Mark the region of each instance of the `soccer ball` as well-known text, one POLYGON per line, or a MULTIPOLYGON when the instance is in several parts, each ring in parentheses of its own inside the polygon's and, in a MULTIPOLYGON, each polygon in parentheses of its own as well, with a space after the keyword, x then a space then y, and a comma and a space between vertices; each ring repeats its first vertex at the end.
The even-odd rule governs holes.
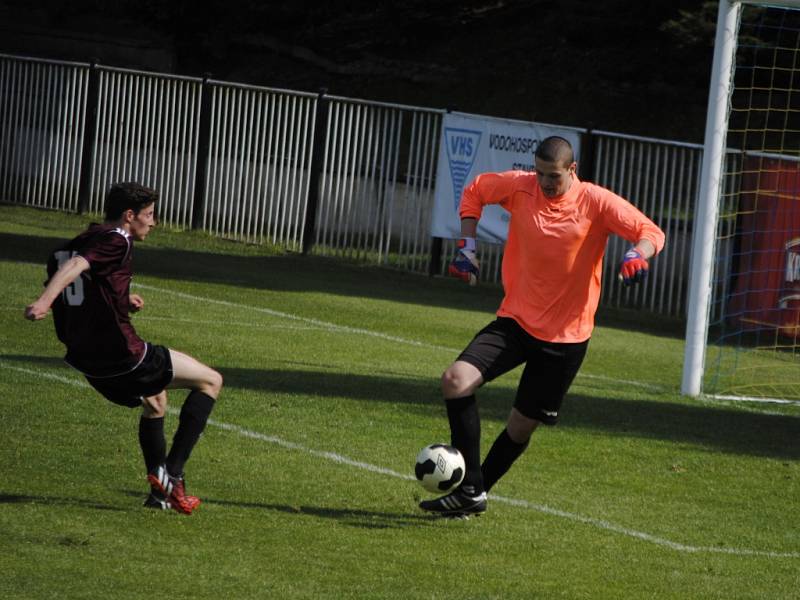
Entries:
POLYGON ((464 477, 465 471, 465 463, 463 457, 457 448, 441 443, 425 446, 417 455, 415 469, 416 478, 427 491, 437 493, 447 493, 460 484, 464 477))

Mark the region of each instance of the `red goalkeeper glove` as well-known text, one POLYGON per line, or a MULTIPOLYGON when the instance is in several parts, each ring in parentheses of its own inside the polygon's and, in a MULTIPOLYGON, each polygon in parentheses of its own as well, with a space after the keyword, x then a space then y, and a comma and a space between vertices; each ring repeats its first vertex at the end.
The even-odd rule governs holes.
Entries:
POLYGON ((637 250, 632 248, 625 253, 623 260, 620 266, 619 278, 626 287, 643 281, 647 275, 649 267, 647 260, 637 250))
POLYGON ((479 264, 476 255, 476 238, 467 237, 460 239, 457 243, 458 251, 448 268, 448 275, 459 278, 467 282, 471 285, 476 285, 479 272, 479 264))

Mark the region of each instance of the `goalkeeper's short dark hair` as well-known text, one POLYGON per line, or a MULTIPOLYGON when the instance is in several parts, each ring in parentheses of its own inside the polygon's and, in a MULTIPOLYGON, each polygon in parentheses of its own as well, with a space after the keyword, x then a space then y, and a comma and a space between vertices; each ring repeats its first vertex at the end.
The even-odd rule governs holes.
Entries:
POLYGON ((574 162, 574 153, 570 142, 564 138, 559 136, 551 136, 542 140, 537 147, 534 156, 544 161, 558 163, 564 166, 568 166, 574 162))
POLYGON ((117 221, 127 209, 132 209, 136 215, 144 208, 158 201, 159 197, 159 193, 155 190, 134 182, 124 182, 113 184, 108 191, 105 202, 105 217, 106 221, 117 221))

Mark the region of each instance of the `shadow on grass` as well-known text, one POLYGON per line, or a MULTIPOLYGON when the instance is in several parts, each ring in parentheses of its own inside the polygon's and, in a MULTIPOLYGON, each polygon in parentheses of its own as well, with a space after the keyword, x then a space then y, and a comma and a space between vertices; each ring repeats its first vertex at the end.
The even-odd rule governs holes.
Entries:
MULTIPOLYGON (((629 399, 598 391, 607 395, 568 394, 563 406, 559 427, 623 436, 691 444, 726 453, 769 457, 792 460, 800 460, 800 417, 753 413, 711 406, 670 402, 659 399, 629 399)), ((446 418, 437 380, 381 374, 367 375, 308 369, 246 369, 220 366, 227 387, 253 390, 269 395, 303 396, 305 402, 320 402, 361 401, 369 403, 380 402, 404 406, 413 413, 438 414, 446 418)), ((513 401, 514 388, 493 383, 478 391, 480 414, 486 420, 505 421, 513 401)), ((45 365, 56 364, 56 358, 7 355, 3 359, 28 363, 38 361, 45 365)), ((280 399, 271 403, 279 408, 280 399)))
POLYGON ((595 318, 595 324, 599 327, 612 328, 627 331, 635 331, 659 336, 664 338, 681 339, 685 338, 686 321, 682 318, 650 314, 643 315, 644 313, 636 309, 631 309, 599 306, 595 318))
MULTIPOLYGON (((202 497, 203 504, 258 510, 265 510, 284 513, 298 516, 302 515, 335 520, 346 525, 369 529, 383 529, 400 528, 430 524, 433 518, 429 515, 404 514, 379 511, 375 511, 319 507, 303 505, 273 504, 269 503, 249 502, 215 498, 202 497)), ((141 497, 142 493, 131 490, 121 490, 125 494, 132 497, 141 497)))
MULTIPOLYGON (((147 242, 136 244, 134 252, 134 274, 180 280, 239 286, 283 292, 323 292, 337 295, 380 299, 422 305, 485 311, 488 319, 500 303, 502 292, 496 287, 470 288, 455 280, 437 279, 434 285, 431 279, 403 271, 366 265, 324 257, 287 254, 276 256, 242 256, 209 252, 147 247, 147 242)), ((0 232, 0 257, 11 261, 42 263, 42 274, 49 253, 68 240, 52 237, 43 237, 4 233, 0 232)))
POLYGON ((61 357, 45 356, 19 355, 12 355, 0 354, 0 361, 7 360, 17 362, 32 363, 40 367, 56 369, 63 371, 66 366, 69 369, 68 374, 73 374, 83 382, 83 378, 79 372, 70 368, 61 357))
MULTIPOLYGON (((599 432, 613 435, 644 438, 691 444, 727 453, 760 456, 794 460, 800 459, 800 419, 793 416, 752 413, 717 407, 652 400, 641 400, 610 396, 591 396, 569 393, 563 405, 559 427, 599 432)), ((261 370, 222 368, 227 385, 278 394, 300 395, 321 398, 344 398, 372 402, 379 401, 408 406, 415 411, 445 413, 437 381, 411 378, 347 374, 325 371, 301 370, 261 370)), ((515 390, 490 384, 478 391, 479 407, 482 418, 505 422, 513 401, 515 390)))
POLYGON ((30 503, 48 505, 71 506, 111 511, 119 511, 123 512, 127 509, 90 500, 76 498, 53 496, 14 494, 0 493, 0 504, 28 504, 30 503))
POLYGON ((800 437, 800 419, 795 416, 746 412, 729 409, 647 400, 635 400, 604 397, 590 397, 579 395, 569 395, 563 407, 561 426, 604 432, 610 435, 640 437, 694 445, 731 454, 759 456, 785 460, 800 460, 800 447, 796 442, 800 437))
POLYGON ((339 523, 355 527, 370 529, 382 529, 403 528, 411 526, 427 525, 431 523, 431 517, 427 515, 404 514, 379 511, 344 509, 303 505, 266 504, 213 499, 207 499, 207 503, 236 507, 262 509, 299 516, 304 515, 318 518, 335 520, 339 523))
MULTIPOLYGON (((134 271, 139 274, 178 280, 198 281, 282 292, 322 292, 344 296, 372 298, 402 303, 480 311, 487 313, 487 323, 499 305, 504 293, 498 285, 487 285, 471 288, 454 279, 424 277, 400 270, 367 265, 327 257, 286 254, 275 256, 251 256, 151 247, 145 242, 135 246, 134 271)), ((639 311, 600 307, 597 316, 597 324, 666 337, 682 338, 685 326, 682 320, 649 314, 644 320, 639 311)), ((62 238, 0 233, 1 257, 14 261, 40 263, 44 266, 50 251, 67 241, 62 238)))

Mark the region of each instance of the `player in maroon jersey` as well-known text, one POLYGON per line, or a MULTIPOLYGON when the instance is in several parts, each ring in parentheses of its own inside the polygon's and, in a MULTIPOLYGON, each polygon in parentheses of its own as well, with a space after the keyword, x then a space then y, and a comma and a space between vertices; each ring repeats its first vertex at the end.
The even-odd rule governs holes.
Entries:
POLYGON ((111 187, 105 200, 105 223, 89 225, 88 229, 54 252, 48 262, 48 280, 40 297, 26 308, 25 317, 30 320, 42 320, 52 305, 56 334, 67 350, 65 361, 83 374, 96 390, 113 403, 133 408, 141 406, 143 411, 139 424, 139 438, 151 489, 144 506, 190 514, 199 506, 201 500, 185 493, 183 468, 207 421, 222 386, 222 375, 182 352, 146 342, 137 336, 129 315, 145 306, 141 296, 130 293, 133 241, 143 241, 156 224, 155 208, 159 193, 136 183, 119 183, 111 187), (167 388, 190 389, 181 411, 178 426, 168 454, 164 432, 164 419, 167 403, 167 388))

